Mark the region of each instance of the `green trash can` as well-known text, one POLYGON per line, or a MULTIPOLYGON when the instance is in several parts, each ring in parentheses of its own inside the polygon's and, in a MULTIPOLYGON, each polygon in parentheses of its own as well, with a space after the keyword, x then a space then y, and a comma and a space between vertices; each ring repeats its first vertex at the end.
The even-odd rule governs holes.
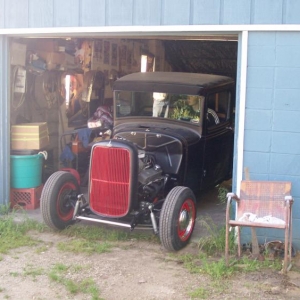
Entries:
POLYGON ((47 159, 47 152, 43 151, 33 155, 10 155, 11 167, 11 187, 20 189, 27 188, 34 188, 40 186, 42 183, 42 173, 43 159, 47 159))

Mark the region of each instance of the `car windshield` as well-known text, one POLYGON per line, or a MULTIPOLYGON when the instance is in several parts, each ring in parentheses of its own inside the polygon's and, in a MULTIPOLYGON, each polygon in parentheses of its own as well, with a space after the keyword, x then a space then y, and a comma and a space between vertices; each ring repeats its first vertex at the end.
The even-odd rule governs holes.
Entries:
POLYGON ((165 118, 180 121, 193 123, 197 125, 200 125, 201 112, 205 97, 197 95, 175 94, 156 92, 143 92, 121 91, 115 91, 114 95, 115 99, 114 104, 115 106, 116 118, 129 117, 142 117, 165 118))

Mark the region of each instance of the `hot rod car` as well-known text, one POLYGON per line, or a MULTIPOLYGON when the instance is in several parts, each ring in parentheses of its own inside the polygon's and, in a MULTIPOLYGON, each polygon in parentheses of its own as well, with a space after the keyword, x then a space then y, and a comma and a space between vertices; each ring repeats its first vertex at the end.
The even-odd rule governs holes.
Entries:
POLYGON ((94 143, 91 147, 88 188, 87 194, 82 193, 76 174, 68 171, 58 171, 52 174, 46 182, 41 197, 41 211, 46 224, 55 229, 63 229, 79 220, 85 220, 118 226, 127 227, 132 230, 137 226, 149 226, 158 235, 163 246, 170 251, 178 250, 184 247, 190 239, 195 225, 196 215, 196 196, 199 191, 212 187, 231 177, 233 154, 233 120, 235 84, 233 79, 224 76, 174 72, 155 72, 151 73, 133 73, 118 79, 114 84, 114 121, 111 139, 94 143))

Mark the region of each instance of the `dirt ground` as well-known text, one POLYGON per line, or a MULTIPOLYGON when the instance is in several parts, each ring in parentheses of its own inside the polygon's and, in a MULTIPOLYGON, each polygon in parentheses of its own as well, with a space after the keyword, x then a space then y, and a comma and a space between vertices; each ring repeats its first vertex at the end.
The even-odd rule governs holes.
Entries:
MULTIPOLYGON (((59 242, 73 239, 55 232, 31 233, 35 239, 40 241, 38 245, 16 249, 7 254, 0 256, 0 299, 44 300, 63 299, 72 299, 85 300, 89 299, 122 300, 136 299, 147 300, 165 299, 176 300, 194 299, 191 293, 197 294, 199 299, 300 299, 300 260, 297 256, 293 260, 293 266, 286 276, 277 271, 271 270, 251 272, 251 273, 240 272, 229 279, 214 280, 207 275, 190 273, 184 265, 181 259, 182 255, 199 253, 197 242, 203 233, 197 222, 191 243, 185 248, 175 254, 171 254, 165 251, 159 243, 138 241, 133 234, 131 240, 124 242, 119 242, 108 252, 100 254, 77 254, 60 251, 57 246, 59 242), (54 281, 49 278, 49 272, 59 264, 69 267, 64 276, 74 282, 79 282, 85 279, 91 278, 99 290, 99 298, 92 298, 91 294, 80 292, 73 294, 68 291, 65 285, 58 281, 54 281)), ((209 205, 203 201, 198 208, 198 217, 208 214, 218 223, 224 222, 225 213, 224 206, 209 205)), ((28 216, 43 223, 39 210, 28 211, 28 216)), ((207 198, 216 199, 215 195, 208 194, 207 198)))
MULTIPOLYGON (((286 277, 275 271, 256 272, 248 274, 241 273, 229 280, 223 280, 217 283, 207 276, 198 274, 191 274, 176 257, 170 255, 164 251, 158 243, 146 243, 133 240, 128 242, 120 243, 108 253, 87 255, 83 254, 70 254, 66 252, 62 252, 57 249, 57 242, 66 240, 65 236, 55 233, 34 233, 34 237, 41 241, 39 245, 34 247, 23 247, 3 256, 0 262, 0 299, 41 299, 45 300, 62 299, 93 299, 89 294, 78 293, 74 295, 67 291, 66 287, 58 282, 50 281, 48 274, 54 265, 61 264, 69 267, 66 277, 74 281, 78 281, 88 278, 92 278, 100 291, 100 299, 113 300, 146 299, 174 299, 183 300, 192 298, 190 293, 200 288, 205 292, 201 298, 213 299, 300 299, 300 268, 296 266, 296 271, 290 271, 286 277), (44 251, 38 251, 42 245, 44 251)), ((194 253, 198 250, 195 244, 191 243, 188 247, 182 250, 180 254, 194 253)))

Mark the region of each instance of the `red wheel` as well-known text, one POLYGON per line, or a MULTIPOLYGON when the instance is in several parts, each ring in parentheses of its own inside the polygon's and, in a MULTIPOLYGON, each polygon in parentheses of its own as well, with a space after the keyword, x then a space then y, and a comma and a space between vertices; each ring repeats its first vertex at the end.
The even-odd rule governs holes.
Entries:
POLYGON ((50 227, 54 229, 63 229, 70 225, 74 223, 73 216, 74 208, 77 197, 80 191, 78 183, 76 179, 72 174, 68 172, 59 171, 52 174, 46 182, 42 192, 41 199, 41 210, 43 218, 46 224, 50 227))
POLYGON ((195 205, 194 201, 191 199, 186 199, 184 203, 183 203, 179 214, 178 225, 178 229, 177 229, 180 240, 184 242, 185 241, 189 239, 192 233, 195 223, 195 218, 196 214, 195 205))
POLYGON ((176 251, 181 249, 187 245, 190 238, 194 229, 196 216, 196 202, 195 197, 193 193, 189 188, 185 187, 178 186, 178 187, 173 188, 167 196, 164 203, 160 214, 159 231, 160 239, 162 244, 167 250, 176 251))

